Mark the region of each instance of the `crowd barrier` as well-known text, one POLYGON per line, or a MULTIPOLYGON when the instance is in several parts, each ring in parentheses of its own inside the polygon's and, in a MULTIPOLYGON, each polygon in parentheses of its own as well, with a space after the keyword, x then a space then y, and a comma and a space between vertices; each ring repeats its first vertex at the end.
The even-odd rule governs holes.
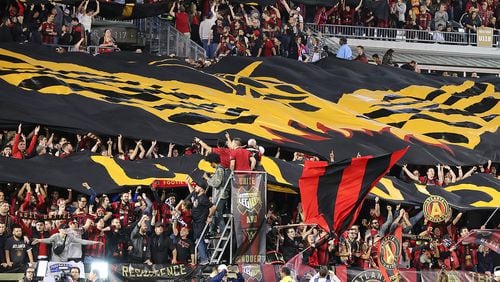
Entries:
MULTIPOLYGON (((72 262, 45 262, 43 270, 37 269, 36 273, 39 281, 45 281, 49 282, 58 281, 69 275, 69 269, 75 266, 81 269, 81 279, 86 277, 84 270, 97 269, 102 281, 202 281, 212 272, 213 266, 205 266, 185 264, 159 264, 153 265, 129 263, 113 264, 102 263, 90 265, 72 262)), ((399 269, 400 281, 420 282, 427 281, 458 281, 465 282, 494 281, 493 276, 471 271, 463 271, 457 270, 451 271, 430 269, 432 270, 399 269)), ((236 277, 238 272, 246 281, 267 282, 280 282, 280 270, 284 265, 258 264, 235 264, 228 266, 228 277, 236 277)), ((379 269, 348 268, 344 265, 332 265, 328 268, 342 281, 355 281, 359 282, 368 281, 373 282, 385 280, 379 269)), ((309 268, 305 271, 292 267, 292 276, 298 276, 297 282, 307 281, 316 274, 316 269, 309 268)), ((0 280, 5 281, 4 277, 11 274, 0 274, 0 280)))
POLYGON ((318 25, 313 23, 309 23, 305 26, 315 32, 320 32, 325 36, 331 36, 361 39, 384 40, 391 40, 400 42, 417 43, 436 43, 452 45, 460 45, 483 46, 488 43, 493 47, 500 47, 500 35, 494 33, 493 29, 485 28, 479 28, 477 33, 470 33, 463 31, 450 32, 440 31, 404 29, 372 27, 357 26, 335 25, 328 24, 318 25))

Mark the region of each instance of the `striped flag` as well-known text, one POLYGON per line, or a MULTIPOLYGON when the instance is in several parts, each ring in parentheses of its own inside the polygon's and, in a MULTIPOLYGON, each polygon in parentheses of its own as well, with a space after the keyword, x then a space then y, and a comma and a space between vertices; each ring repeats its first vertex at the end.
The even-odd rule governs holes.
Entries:
POLYGON ((325 231, 334 232, 340 234, 353 224, 366 197, 370 191, 377 183, 406 152, 408 148, 377 157, 371 156, 367 156, 340 161, 333 164, 323 161, 306 161, 299 183, 300 192, 305 219, 305 223, 315 223, 322 227, 325 231))

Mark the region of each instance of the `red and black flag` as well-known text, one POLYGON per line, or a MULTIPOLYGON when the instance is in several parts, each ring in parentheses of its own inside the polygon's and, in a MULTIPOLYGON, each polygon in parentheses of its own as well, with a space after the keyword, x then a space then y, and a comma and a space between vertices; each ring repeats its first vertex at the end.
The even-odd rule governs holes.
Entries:
POLYGON ((400 259, 402 246, 402 226, 400 225, 394 230, 394 234, 390 234, 386 236, 379 242, 378 247, 378 260, 379 270, 382 274, 386 282, 387 281, 399 281, 399 274, 398 267, 400 259))
POLYGON ((499 254, 500 254, 500 230, 496 229, 484 229, 482 230, 471 230, 468 235, 460 240, 457 244, 462 243, 471 243, 479 245, 483 245, 487 247, 491 250, 499 254))
POLYGON ((299 186, 306 223, 316 223, 329 232, 335 232, 339 234, 348 228, 355 220, 366 197, 372 188, 406 152, 408 148, 378 157, 368 156, 344 160, 333 164, 323 161, 315 161, 306 162, 299 182, 299 186))

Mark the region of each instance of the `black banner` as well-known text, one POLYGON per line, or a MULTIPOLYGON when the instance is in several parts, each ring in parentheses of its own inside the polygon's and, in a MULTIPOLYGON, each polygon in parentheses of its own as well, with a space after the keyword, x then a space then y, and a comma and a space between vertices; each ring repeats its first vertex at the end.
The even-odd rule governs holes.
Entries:
POLYGON ((18 123, 41 124, 65 130, 85 130, 108 135, 122 134, 126 137, 190 145, 194 136, 213 143, 226 132, 244 139, 255 138, 263 145, 270 145, 315 154, 326 159, 333 148, 338 161, 358 155, 379 155, 410 146, 402 162, 413 164, 433 165, 437 163, 469 165, 498 157, 500 132, 494 108, 498 101, 495 89, 500 83, 498 78, 487 83, 428 77, 395 68, 381 67, 338 60, 329 58, 315 65, 277 57, 262 60, 239 57, 227 57, 213 67, 199 71, 188 66, 181 60, 122 52, 96 57, 83 54, 58 54, 48 49, 28 45, 6 44, 0 50, 0 124, 18 123))
POLYGON ((266 236, 265 219, 267 208, 266 194, 267 194, 266 172, 254 172, 252 173, 235 173, 231 181, 232 214, 234 215, 234 225, 238 249, 235 261, 238 263, 264 263, 266 260, 266 236))
POLYGON ((202 274, 201 270, 198 266, 180 264, 172 265, 167 265, 157 264, 153 265, 141 264, 112 264, 110 267, 110 281, 183 281, 187 281, 193 279, 200 279, 202 274))

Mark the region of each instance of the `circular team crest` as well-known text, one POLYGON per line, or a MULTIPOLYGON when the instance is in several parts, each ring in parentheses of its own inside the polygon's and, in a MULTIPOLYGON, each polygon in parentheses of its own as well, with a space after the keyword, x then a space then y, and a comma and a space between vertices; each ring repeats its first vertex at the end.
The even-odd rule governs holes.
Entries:
POLYGON ((401 249, 401 245, 398 239, 395 236, 391 235, 390 236, 384 237, 381 242, 380 248, 379 261, 386 269, 394 269, 398 266, 401 249))
POLYGON ((432 195, 425 200, 423 207, 424 217, 429 221, 436 223, 442 222, 451 215, 451 208, 447 201, 443 197, 432 195))
POLYGON ((385 282, 384 278, 382 274, 379 270, 366 270, 356 275, 351 281, 354 282, 385 282))

